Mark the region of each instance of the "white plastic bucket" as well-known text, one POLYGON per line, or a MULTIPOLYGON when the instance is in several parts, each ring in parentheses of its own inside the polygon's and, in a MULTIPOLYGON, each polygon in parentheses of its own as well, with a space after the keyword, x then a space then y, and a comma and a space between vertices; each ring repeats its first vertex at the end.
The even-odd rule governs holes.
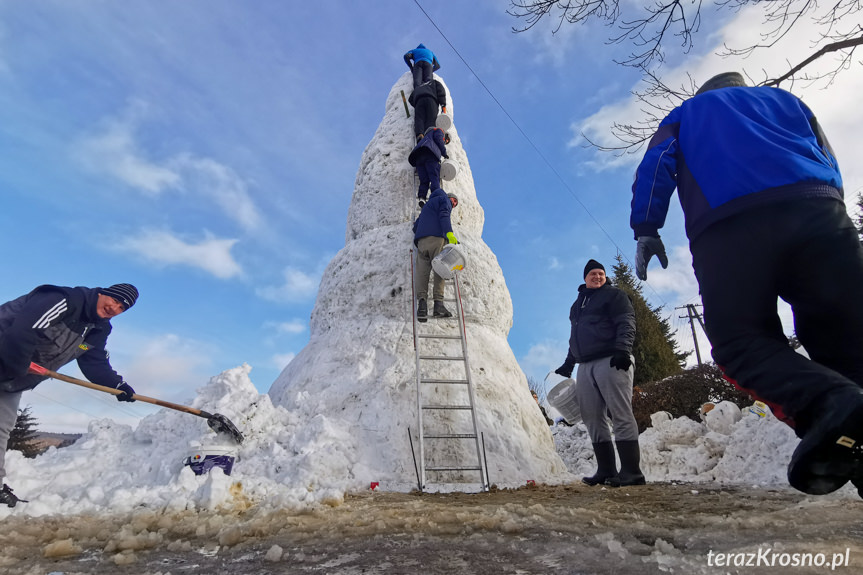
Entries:
POLYGON ((573 425, 581 420, 580 410, 577 402, 575 393, 576 389, 576 384, 575 380, 571 378, 567 378, 556 385, 549 391, 546 398, 549 404, 556 409, 569 424, 573 425))
POLYGON ((232 470, 236 455, 236 450, 231 448, 223 447, 212 447, 199 448, 191 452, 183 464, 189 466, 196 475, 201 475, 209 472, 214 467, 218 467, 222 469, 225 475, 230 475, 232 470))
POLYGON ((446 181, 450 181, 454 179, 458 173, 458 167, 457 163, 452 160, 447 158, 443 160, 440 170, 440 178, 446 181))
POLYGON ((452 121, 451 116, 447 113, 442 112, 438 114, 436 121, 436 127, 441 129, 445 132, 449 130, 452 126, 452 121))
POLYGON ((452 278, 456 270, 460 271, 464 268, 465 262, 465 258, 456 244, 447 244, 441 251, 432 261, 432 267, 435 273, 444 279, 448 279, 452 278))

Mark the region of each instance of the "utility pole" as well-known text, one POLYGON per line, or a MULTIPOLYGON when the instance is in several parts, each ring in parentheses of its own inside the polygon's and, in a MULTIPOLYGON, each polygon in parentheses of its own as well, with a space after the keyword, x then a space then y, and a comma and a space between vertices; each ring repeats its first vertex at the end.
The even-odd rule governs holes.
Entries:
POLYGON ((683 309, 683 307, 687 308, 687 316, 678 316, 681 318, 688 318, 692 333, 696 356, 699 367, 702 366, 702 363, 700 351, 693 320, 697 320, 702 329, 706 333, 703 322, 699 314, 695 308, 696 304, 687 304, 684 306, 678 307, 674 309, 683 309))

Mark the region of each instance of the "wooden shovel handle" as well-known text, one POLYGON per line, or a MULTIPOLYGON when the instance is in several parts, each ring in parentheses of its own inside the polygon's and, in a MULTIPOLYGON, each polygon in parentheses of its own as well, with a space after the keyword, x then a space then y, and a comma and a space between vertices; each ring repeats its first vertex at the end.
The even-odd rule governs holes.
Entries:
MULTIPOLYGON (((123 391, 113 388, 92 383, 88 381, 61 374, 33 363, 30 364, 29 372, 32 373, 45 376, 95 390, 116 395, 124 393, 123 391)), ((211 414, 198 409, 153 398, 137 394, 132 394, 133 399, 191 414, 206 418, 212 417, 211 414)))

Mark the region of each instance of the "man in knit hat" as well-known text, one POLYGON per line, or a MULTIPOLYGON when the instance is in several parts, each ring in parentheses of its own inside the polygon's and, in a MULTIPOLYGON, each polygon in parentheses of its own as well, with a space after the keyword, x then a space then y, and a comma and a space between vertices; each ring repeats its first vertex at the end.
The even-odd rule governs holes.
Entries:
POLYGON ((5 462, 6 445, 17 420, 17 413, 22 393, 33 388, 48 377, 28 372, 31 362, 55 371, 74 359, 87 379, 97 384, 123 391, 116 397, 120 401, 134 401, 134 390, 110 365, 106 342, 112 328, 110 319, 122 313, 134 305, 138 297, 138 291, 133 285, 123 283, 104 288, 70 287, 42 285, 28 293, 0 306, 0 447, 0 503, 14 508, 19 499, 3 481, 6 475, 5 462))
POLYGON ((775 415, 792 427, 801 440, 788 465, 787 476, 792 487, 809 494, 824 494, 837 490, 850 481, 863 497, 863 284, 863 248, 844 201, 843 184, 836 157, 813 112, 795 95, 777 88, 747 86, 740 73, 727 72, 713 77, 661 122, 637 170, 633 190, 630 223, 637 241, 636 276, 646 281, 648 263, 655 254, 664 268, 668 263, 658 231, 665 221, 672 194, 677 190, 683 211, 695 275, 703 302, 705 326, 714 359, 727 379, 769 405, 775 415), (795 332, 807 355, 797 352, 789 346, 776 308, 779 297, 792 306, 795 332))
POLYGON ((566 362, 554 372, 565 377, 571 377, 575 364, 578 363, 576 397, 582 417, 591 439, 597 463, 597 472, 581 480, 588 485, 606 484, 613 487, 645 484, 645 479, 640 469, 640 451, 638 443, 638 429, 632 409, 634 367, 631 352, 635 336, 635 312, 628 295, 610 284, 602 264, 591 258, 584 268, 584 283, 578 289, 579 295, 570 310, 571 332, 566 362), (618 473, 615 458, 615 444, 621 465, 618 473))

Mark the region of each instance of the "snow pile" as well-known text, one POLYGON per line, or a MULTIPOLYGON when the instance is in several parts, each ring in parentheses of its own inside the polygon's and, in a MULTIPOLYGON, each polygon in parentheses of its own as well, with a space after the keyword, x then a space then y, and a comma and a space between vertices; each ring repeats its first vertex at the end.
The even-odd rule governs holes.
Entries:
MULTIPOLYGON (((410 94, 412 80, 409 71, 397 82, 388 95, 384 117, 362 156, 348 215, 345 245, 325 269, 311 319, 309 344, 290 363, 268 391, 274 403, 292 411, 303 423, 322 416, 331 426, 345 430, 351 437, 353 462, 347 466, 348 475, 356 480, 352 487, 374 479, 385 485, 409 488, 417 483, 411 443, 418 454, 416 379, 411 282, 412 223, 418 215, 415 172, 406 159, 414 144, 413 119, 406 116, 401 93, 410 94)), ((506 340, 512 321, 512 302, 496 258, 481 237, 485 216, 477 198, 467 157, 454 124, 447 153, 459 166, 458 175, 443 188, 458 195, 460 205, 452 211, 453 228, 467 263, 461 278, 470 366, 491 481, 502 487, 523 485, 527 479, 557 484, 570 478, 555 449, 550 435, 529 393, 525 377, 506 340)), ((477 465, 476 447, 463 442, 425 440, 426 461, 460 465, 477 465)), ((425 385, 425 404, 467 404, 465 386, 425 385)), ((420 340, 423 355, 462 355, 458 341, 420 340)), ((441 424, 434 430, 451 434, 471 431, 466 411, 459 422, 436 413, 425 420, 441 424)), ((464 368, 459 361, 441 369, 427 361, 422 369, 437 369, 436 378, 464 379, 464 368)), ((423 332, 456 334, 455 322, 431 321, 421 327, 423 332)), ((455 103, 447 90, 449 114, 454 117, 455 103)), ((428 487, 444 478, 428 476, 428 487)), ((445 297, 455 299, 450 284, 445 297)))
POLYGON ((156 510, 211 509, 243 509, 252 506, 297 508, 320 503, 340 502, 350 483, 347 471, 355 457, 351 438, 346 430, 331 425, 324 417, 313 418, 300 427, 297 416, 272 404, 268 396, 258 394, 249 377, 250 367, 245 364, 211 379, 189 406, 227 416, 246 436, 241 446, 210 430, 205 419, 166 408, 143 419, 136 429, 105 419, 93 422, 79 441, 63 449, 52 448, 36 459, 26 459, 17 451, 7 452, 8 482, 20 496, 31 501, 12 509, 0 506, 0 518, 11 513, 32 515, 125 512, 144 507, 156 510), (184 462, 189 454, 201 447, 222 447, 237 452, 230 478, 218 467, 199 477, 184 462))
MULTIPOLYGON (((734 403, 723 401, 705 415, 705 422, 698 422, 686 417, 673 418, 665 412, 655 413, 651 419, 652 425, 640 435, 641 465, 648 482, 664 482, 673 481, 739 485, 788 487, 786 469, 798 441, 792 429, 774 417, 769 411, 762 417, 748 409, 741 410, 734 403)), ((580 476, 593 474, 595 470, 592 446, 585 427, 580 423, 570 428, 558 423, 552 428, 556 447, 571 473, 580 476)), ((857 498, 856 491, 849 486, 839 491, 840 495, 857 498)))

